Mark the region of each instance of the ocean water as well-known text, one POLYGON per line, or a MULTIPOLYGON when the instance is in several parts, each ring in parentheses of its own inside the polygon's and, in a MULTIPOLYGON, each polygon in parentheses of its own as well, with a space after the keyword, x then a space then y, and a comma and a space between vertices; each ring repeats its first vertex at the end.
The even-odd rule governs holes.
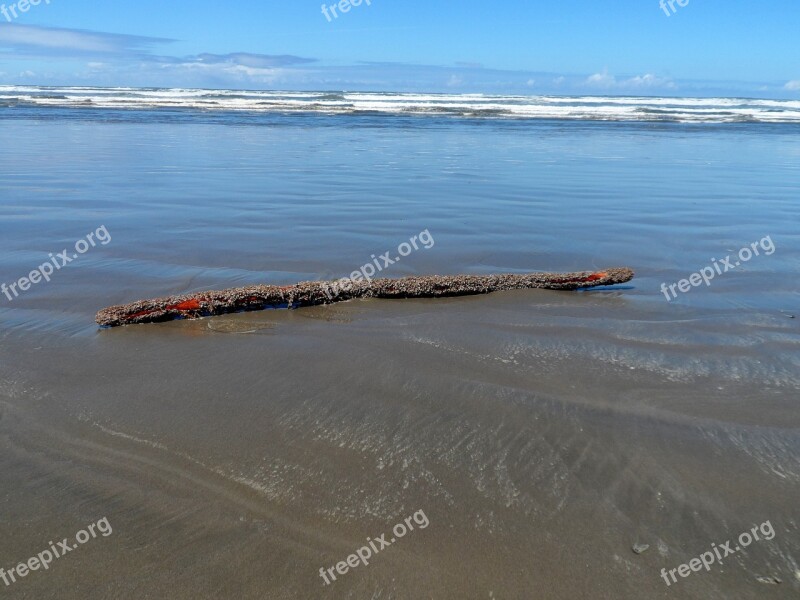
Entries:
POLYGON ((30 86, 0 86, 0 107, 91 107, 121 109, 161 109, 170 108, 212 111, 243 111, 263 113, 302 113, 395 115, 444 115, 479 118, 535 119, 580 119, 585 120, 720 123, 750 122, 759 123, 800 123, 800 101, 744 98, 697 98, 582 96, 576 97, 554 96, 510 96, 475 94, 448 95, 440 94, 324 92, 295 92, 197 89, 54 87, 30 86))
MULTIPOLYGON (((11 323, 44 311, 40 326, 89 331, 98 292, 106 304, 146 296, 213 287, 342 277, 426 228, 437 241, 435 250, 417 251, 382 274, 389 275, 592 269, 618 265, 632 266, 640 275, 629 294, 673 314, 688 306, 735 310, 740 305, 792 313, 797 289, 790 275, 797 267, 798 126, 787 123, 683 123, 677 114, 662 122, 609 120, 608 109, 635 99, 549 99, 555 104, 580 104, 597 119, 510 118, 514 106, 525 99, 492 99, 512 111, 503 119, 473 117, 481 108, 431 114, 407 114, 408 104, 427 99, 454 106, 482 104, 485 98, 339 94, 366 105, 346 115, 309 105, 303 111, 201 110, 192 102, 198 97, 249 99, 266 95, 303 102, 314 94, 234 91, 13 88, 28 100, 3 108, 2 279, 9 284, 100 225, 108 227, 114 242, 91 250, 58 273, 52 284, 39 285, 0 306, 11 323), (671 284, 768 235, 777 248, 668 303, 658 290, 661 283, 671 284), (118 281, 112 288, 97 279, 96 270, 118 281), (388 109, 367 109, 384 98, 388 109)), ((692 105, 691 111, 740 101, 647 99, 646 105, 692 105)), ((791 115, 792 102, 750 101, 787 106, 763 111, 791 115)))
POLYGON ((89 576, 59 571, 28 581, 22 597, 46 597, 53 589, 72 590, 64 597, 311 597, 319 591, 318 567, 333 564, 416 509, 424 509, 432 524, 338 587, 336 597, 527 597, 531 587, 547 584, 553 598, 579 597, 590 589, 615 598, 660 597, 667 589, 658 574, 769 518, 778 531, 773 542, 755 546, 729 569, 680 581, 686 598, 785 597, 798 591, 796 500, 800 483, 800 292, 796 277, 800 263, 800 102, 747 99, 583 98, 4 87, 0 93, 0 283, 12 284, 66 249, 69 263, 10 299, 0 294, 0 431, 4 446, 0 477, 6 490, 0 565, 23 560, 72 522, 108 516, 116 533, 74 559, 76 565, 96 565, 89 576), (433 240, 384 269, 382 276, 588 270, 629 265, 638 277, 620 288, 571 293, 534 290, 446 300, 371 301, 104 330, 92 322, 98 308, 145 298, 258 283, 281 284, 345 276, 424 231, 433 240), (727 258, 740 264, 668 300, 662 289, 727 258), (745 261, 739 251, 755 243, 760 253, 745 261), (635 541, 653 548, 639 557, 629 550, 635 541), (773 588, 755 578, 775 575, 784 581, 773 588), (94 245, 75 247, 92 232, 94 245))

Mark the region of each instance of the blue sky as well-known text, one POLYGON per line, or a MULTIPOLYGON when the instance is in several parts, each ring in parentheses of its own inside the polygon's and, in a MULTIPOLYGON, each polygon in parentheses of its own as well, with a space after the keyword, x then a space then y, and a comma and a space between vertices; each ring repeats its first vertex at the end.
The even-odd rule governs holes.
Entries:
POLYGON ((219 0, 149 0, 101 2, 94 0, 39 0, 38 6, 24 5, 31 0, 0 0, 8 16, 0 15, 0 84, 86 85, 412 91, 547 94, 731 95, 786 98, 800 98, 800 2, 794 0, 751 2, 712 0, 672 0, 673 9, 657 0, 551 0, 508 0, 504 2, 465 0, 365 0, 343 13, 339 9, 323 14, 321 0, 241 0, 226 3, 219 0))

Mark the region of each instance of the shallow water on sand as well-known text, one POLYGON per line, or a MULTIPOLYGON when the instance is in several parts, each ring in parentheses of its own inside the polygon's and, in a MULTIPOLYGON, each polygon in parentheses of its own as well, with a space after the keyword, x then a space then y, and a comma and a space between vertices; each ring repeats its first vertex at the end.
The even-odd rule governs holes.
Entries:
POLYGON ((536 122, 376 116, 270 115, 3 108, 0 135, 0 281, 9 284, 103 225, 112 241, 95 246, 11 301, 0 295, 0 567, 9 568, 105 515, 115 531, 3 590, 12 598, 298 598, 784 598, 800 592, 797 499, 800 495, 800 343, 797 274, 800 129, 791 126, 536 122), (436 240, 387 267, 381 275, 514 272, 632 266, 638 277, 620 288, 571 293, 531 290, 443 300, 369 301, 105 330, 92 324, 96 309, 141 298, 243 285, 342 277, 425 230, 436 240), (666 586, 660 574, 769 519, 775 539, 756 542, 721 565, 666 586), (431 520, 327 587, 319 574, 419 509, 431 520), (668 302, 660 289, 768 237, 774 248, 668 302), (651 546, 640 556, 630 550, 635 542, 651 546), (777 586, 756 577, 779 577, 777 586))

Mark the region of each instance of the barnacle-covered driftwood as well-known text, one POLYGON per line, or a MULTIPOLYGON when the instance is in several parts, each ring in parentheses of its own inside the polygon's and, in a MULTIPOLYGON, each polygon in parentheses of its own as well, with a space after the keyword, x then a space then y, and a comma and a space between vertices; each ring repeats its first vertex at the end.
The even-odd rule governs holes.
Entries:
POLYGON ((504 290, 538 288, 558 290, 571 290, 624 283, 633 278, 634 272, 627 268, 613 268, 594 272, 510 274, 492 275, 415 276, 396 279, 384 278, 357 282, 349 280, 331 282, 311 281, 288 286, 258 285, 219 291, 209 291, 141 301, 125 305, 109 307, 98 312, 96 318, 98 324, 109 327, 122 325, 159 322, 182 318, 197 318, 237 312, 286 307, 293 308, 325 304, 359 298, 429 298, 481 294, 504 290))

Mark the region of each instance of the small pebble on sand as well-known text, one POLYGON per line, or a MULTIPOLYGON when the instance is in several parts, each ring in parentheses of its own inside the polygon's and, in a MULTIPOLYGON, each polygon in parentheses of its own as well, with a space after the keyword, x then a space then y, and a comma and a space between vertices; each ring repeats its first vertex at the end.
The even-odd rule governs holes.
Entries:
POLYGON ((633 552, 637 554, 641 554, 649 549, 650 546, 647 544, 641 544, 637 543, 632 546, 632 548, 633 552))

